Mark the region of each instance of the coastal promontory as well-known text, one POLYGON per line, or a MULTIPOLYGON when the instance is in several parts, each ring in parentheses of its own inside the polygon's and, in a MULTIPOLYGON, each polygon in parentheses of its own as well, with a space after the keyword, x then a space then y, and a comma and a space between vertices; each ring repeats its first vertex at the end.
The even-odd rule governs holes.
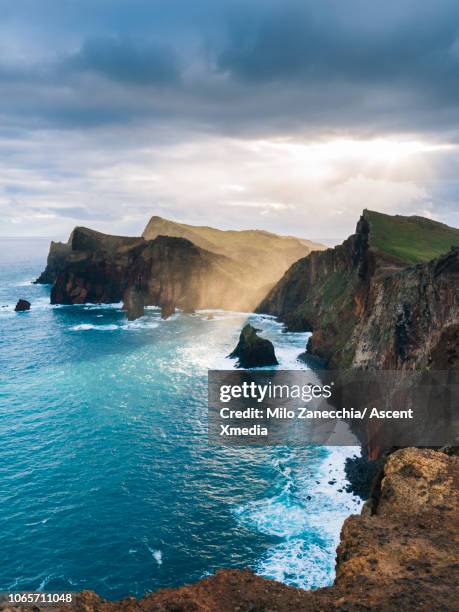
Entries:
POLYGON ((130 319, 142 316, 145 306, 153 305, 172 311, 177 308, 190 312, 200 308, 223 308, 229 310, 251 311, 283 273, 296 259, 310 252, 313 248, 322 249, 321 245, 297 238, 253 230, 241 231, 225 231, 207 227, 188 226, 153 216, 141 237, 128 237, 105 234, 85 227, 75 227, 67 243, 51 243, 46 269, 35 282, 52 284, 51 302, 57 304, 105 303, 122 301, 130 319))

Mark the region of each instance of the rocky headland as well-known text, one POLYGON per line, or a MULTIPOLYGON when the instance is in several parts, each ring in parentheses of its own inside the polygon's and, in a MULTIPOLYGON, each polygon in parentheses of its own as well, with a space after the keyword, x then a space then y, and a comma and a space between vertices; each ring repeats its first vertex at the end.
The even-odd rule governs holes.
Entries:
POLYGON ((58 304, 105 303, 123 301, 130 320, 143 315, 145 305, 155 305, 172 312, 176 307, 190 312, 200 308, 217 308, 251 311, 292 262, 314 249, 324 247, 297 238, 254 231, 227 232, 220 230, 181 225, 153 216, 141 237, 112 236, 83 227, 74 228, 67 244, 52 242, 45 270, 35 282, 52 283, 51 302, 58 304), (279 246, 279 257, 275 255, 279 246))
POLYGON ((174 222, 154 215, 148 223, 142 235, 145 239, 150 240, 162 235, 186 238, 199 247, 214 253, 218 253, 238 262, 245 267, 249 267, 256 272, 255 283, 264 288, 265 294, 272 284, 278 281, 291 264, 313 251, 326 249, 324 245, 298 237, 279 235, 261 230, 222 230, 207 226, 197 226, 174 222))
POLYGON ((391 446, 453 444, 458 426, 454 403, 453 374, 459 367, 459 230, 421 217, 390 216, 365 210, 357 225, 356 232, 340 246, 312 254, 294 263, 258 307, 257 311, 277 316, 291 330, 312 332, 307 348, 308 354, 320 358, 325 367, 336 371, 337 391, 346 393, 354 408, 368 406, 373 400, 378 401, 380 409, 416 409, 416 428, 409 420, 397 422, 397 430, 391 421, 351 421, 351 428, 358 436, 368 457, 375 460, 391 446), (387 375, 382 384, 382 372, 387 375))
MULTIPOLYGON (((52 608, 56 610, 70 610, 90 612, 144 611, 173 612, 290 612, 369 611, 392 612, 396 610, 424 612, 458 610, 459 562, 457 552, 459 545, 459 458, 431 450, 407 448, 393 453, 387 458, 384 468, 361 515, 350 516, 344 523, 336 559, 336 578, 332 586, 311 591, 298 589, 239 570, 223 570, 194 584, 175 589, 164 589, 146 596, 140 600, 128 598, 118 602, 109 602, 89 591, 76 594, 74 604, 52 608)), ((6 604, 0 605, 1 610, 15 610, 6 604)))
POLYGON ((429 367, 439 369, 459 366, 458 338, 459 334, 459 230, 419 217, 390 216, 365 210, 358 222, 356 232, 340 246, 311 254, 293 264, 258 307, 256 311, 277 316, 292 331, 312 331, 307 352, 323 359, 327 366, 335 369, 349 368, 398 370, 429 367))

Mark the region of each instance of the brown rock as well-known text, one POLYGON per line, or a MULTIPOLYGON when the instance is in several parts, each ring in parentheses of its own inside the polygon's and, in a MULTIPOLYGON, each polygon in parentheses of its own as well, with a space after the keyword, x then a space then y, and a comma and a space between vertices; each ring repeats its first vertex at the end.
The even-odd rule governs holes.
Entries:
POLYGON ((27 300, 23 299, 19 299, 15 307, 15 311, 17 312, 21 312, 30 310, 31 306, 31 303, 27 300))
POLYGON ((254 328, 251 324, 246 324, 241 331, 238 343, 234 350, 228 357, 238 359, 237 363, 238 367, 247 368, 261 367, 278 365, 278 361, 275 354, 274 346, 270 340, 260 337, 257 332, 261 330, 254 328))

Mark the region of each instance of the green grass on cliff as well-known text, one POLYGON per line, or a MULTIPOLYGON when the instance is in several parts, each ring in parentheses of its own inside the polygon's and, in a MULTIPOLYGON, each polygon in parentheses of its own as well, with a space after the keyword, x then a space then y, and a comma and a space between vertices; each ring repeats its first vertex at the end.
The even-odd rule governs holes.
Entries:
POLYGON ((418 217, 391 216, 371 211, 365 211, 365 215, 370 223, 370 239, 372 247, 384 252, 407 264, 413 264, 431 260, 449 251, 452 246, 459 246, 459 230, 426 218, 418 217))

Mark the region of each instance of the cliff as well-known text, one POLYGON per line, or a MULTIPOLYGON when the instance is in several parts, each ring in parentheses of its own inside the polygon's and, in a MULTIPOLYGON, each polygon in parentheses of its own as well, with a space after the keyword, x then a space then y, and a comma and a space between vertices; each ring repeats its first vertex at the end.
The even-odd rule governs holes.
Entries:
POLYGON ((166 235, 186 238, 201 248, 223 255, 235 260, 245 267, 249 266, 257 271, 257 284, 262 285, 271 285, 281 278, 283 274, 291 264, 313 251, 326 249, 324 245, 300 238, 289 236, 284 236, 260 230, 222 230, 206 226, 195 226, 171 221, 154 215, 148 223, 142 235, 146 239, 153 239, 160 235, 166 235))
POLYGON ((52 284, 55 280, 59 271, 60 271, 64 268, 67 257, 69 254, 71 249, 70 245, 72 236, 70 236, 68 243, 57 242, 53 241, 51 242, 47 260, 46 268, 35 281, 36 284, 52 284))
POLYGON ((250 275, 238 263, 223 256, 201 249, 186 239, 160 236, 152 240, 105 235, 86 228, 78 227, 73 231, 64 265, 58 272, 51 293, 51 302, 60 304, 105 303, 123 301, 132 319, 143 314, 144 305, 171 305, 188 310, 206 307, 210 308, 245 309, 249 308, 254 297, 250 284, 250 275))
POLYGON ((419 217, 388 216, 365 210, 358 223, 356 232, 341 245, 321 252, 314 252, 293 264, 258 307, 256 311, 278 316, 292 330, 307 330, 313 332, 308 348, 310 353, 322 358, 330 368, 360 368, 397 369, 458 367, 459 301, 457 290, 459 279, 459 242, 459 230, 419 217))
POLYGON ((371 610, 389 612, 396 610, 429 612, 433 610, 458 610, 457 585, 459 581, 459 568, 456 551, 459 545, 459 458, 430 450, 407 448, 390 455, 371 498, 360 516, 350 516, 344 523, 337 552, 336 578, 333 586, 312 591, 297 589, 255 575, 248 571, 223 570, 194 584, 175 589, 166 589, 147 595, 141 600, 130 598, 117 602, 109 602, 88 591, 78 594, 72 605, 56 607, 55 610, 80 610, 105 612, 149 610, 153 611, 202 612, 216 611, 223 612, 286 611, 311 612, 337 610, 358 611, 371 610))

